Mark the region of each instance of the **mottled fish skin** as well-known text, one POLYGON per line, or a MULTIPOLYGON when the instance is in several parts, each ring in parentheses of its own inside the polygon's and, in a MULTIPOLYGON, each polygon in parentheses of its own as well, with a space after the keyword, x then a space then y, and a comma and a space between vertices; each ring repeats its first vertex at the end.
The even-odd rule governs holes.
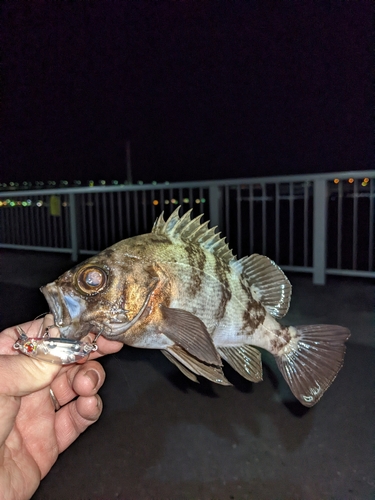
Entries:
POLYGON ((255 382, 262 379, 260 355, 252 346, 266 349, 274 355, 280 369, 295 395, 306 407, 315 404, 332 382, 342 365, 345 349, 344 344, 349 336, 348 330, 342 327, 319 325, 311 327, 284 327, 277 320, 285 315, 289 307, 291 286, 281 269, 269 258, 255 254, 238 261, 222 238, 207 223, 201 224, 200 217, 191 220, 189 212, 180 217, 177 209, 166 222, 161 215, 155 223, 152 232, 121 241, 69 271, 42 289, 62 336, 68 338, 81 338, 90 331, 135 347, 161 349, 191 380, 196 380, 195 374, 202 375, 218 383, 229 385, 222 371, 220 355, 246 378, 255 382))

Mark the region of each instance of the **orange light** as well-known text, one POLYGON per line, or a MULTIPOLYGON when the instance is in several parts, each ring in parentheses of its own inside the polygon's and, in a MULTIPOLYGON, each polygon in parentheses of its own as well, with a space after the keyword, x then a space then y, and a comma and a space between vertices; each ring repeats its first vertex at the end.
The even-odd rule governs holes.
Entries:
POLYGON ((340 182, 338 178, 335 178, 334 181, 335 184, 338 184, 340 182))
POLYGON ((366 179, 365 177, 363 181, 366 183, 370 182, 369 181, 369 178, 366 177, 366 179))
POLYGON ((159 204, 159 201, 157 200, 153 200, 153 205, 155 205, 155 206, 159 204))
POLYGON ((350 183, 354 183, 354 179, 353 178, 349 178, 348 182, 350 183))

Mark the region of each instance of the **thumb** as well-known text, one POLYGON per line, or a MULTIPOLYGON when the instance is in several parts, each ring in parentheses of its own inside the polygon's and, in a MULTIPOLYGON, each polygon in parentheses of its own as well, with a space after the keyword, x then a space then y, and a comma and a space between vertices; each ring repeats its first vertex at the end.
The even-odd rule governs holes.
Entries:
POLYGON ((20 354, 18 355, 4 355, 0 356, 0 393, 9 396, 24 396, 48 386, 57 375, 61 369, 61 365, 46 362, 35 359, 20 354))
POLYGON ((0 356, 0 446, 4 443, 13 427, 20 407, 21 397, 49 386, 61 369, 60 365, 39 361, 20 354, 16 355, 4 355, 0 356))

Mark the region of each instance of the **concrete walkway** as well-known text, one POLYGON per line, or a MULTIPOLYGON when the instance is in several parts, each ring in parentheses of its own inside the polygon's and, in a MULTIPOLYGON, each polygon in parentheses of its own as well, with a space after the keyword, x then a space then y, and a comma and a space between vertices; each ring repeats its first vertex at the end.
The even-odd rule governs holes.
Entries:
MULTIPOLYGON (((33 500, 67 499, 72 500, 120 499, 135 500, 370 500, 375 497, 374 472, 374 287, 370 281, 329 277, 326 287, 312 286, 310 276, 289 275, 293 288, 292 305, 285 322, 291 324, 326 323, 342 324, 352 330, 344 366, 334 383, 320 402, 310 410, 303 407, 293 398, 269 356, 265 356, 264 382, 252 385, 226 366, 225 371, 234 387, 221 387, 204 380, 198 385, 186 379, 160 352, 125 347, 120 353, 103 358, 102 362, 107 372, 107 380, 101 392, 105 408, 100 421, 83 434, 59 459, 34 496, 33 500)), ((1 328, 25 321, 47 310, 45 301, 38 288, 72 266, 67 256, 34 253, 1 251, 1 328)))

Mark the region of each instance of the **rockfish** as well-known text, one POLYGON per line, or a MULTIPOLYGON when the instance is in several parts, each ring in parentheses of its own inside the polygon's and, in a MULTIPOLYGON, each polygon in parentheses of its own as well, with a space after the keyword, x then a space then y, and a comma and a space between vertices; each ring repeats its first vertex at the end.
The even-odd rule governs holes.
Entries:
POLYGON ((350 335, 349 329, 339 326, 325 325, 303 326, 283 326, 277 321, 288 312, 291 294, 291 285, 281 269, 268 257, 256 254, 239 259, 235 257, 224 238, 206 223, 200 223, 201 216, 191 219, 191 210, 180 217, 178 209, 165 221, 162 213, 156 221, 151 232, 121 241, 66 272, 55 281, 41 288, 63 338, 80 339, 92 332, 134 347, 158 349, 188 377, 197 382, 197 374, 219 384, 230 385, 222 370, 222 358, 245 378, 253 382, 262 381, 261 354, 257 347, 265 349, 273 354, 280 370, 295 396, 305 407, 314 405, 334 380, 343 363, 346 341, 350 335))

